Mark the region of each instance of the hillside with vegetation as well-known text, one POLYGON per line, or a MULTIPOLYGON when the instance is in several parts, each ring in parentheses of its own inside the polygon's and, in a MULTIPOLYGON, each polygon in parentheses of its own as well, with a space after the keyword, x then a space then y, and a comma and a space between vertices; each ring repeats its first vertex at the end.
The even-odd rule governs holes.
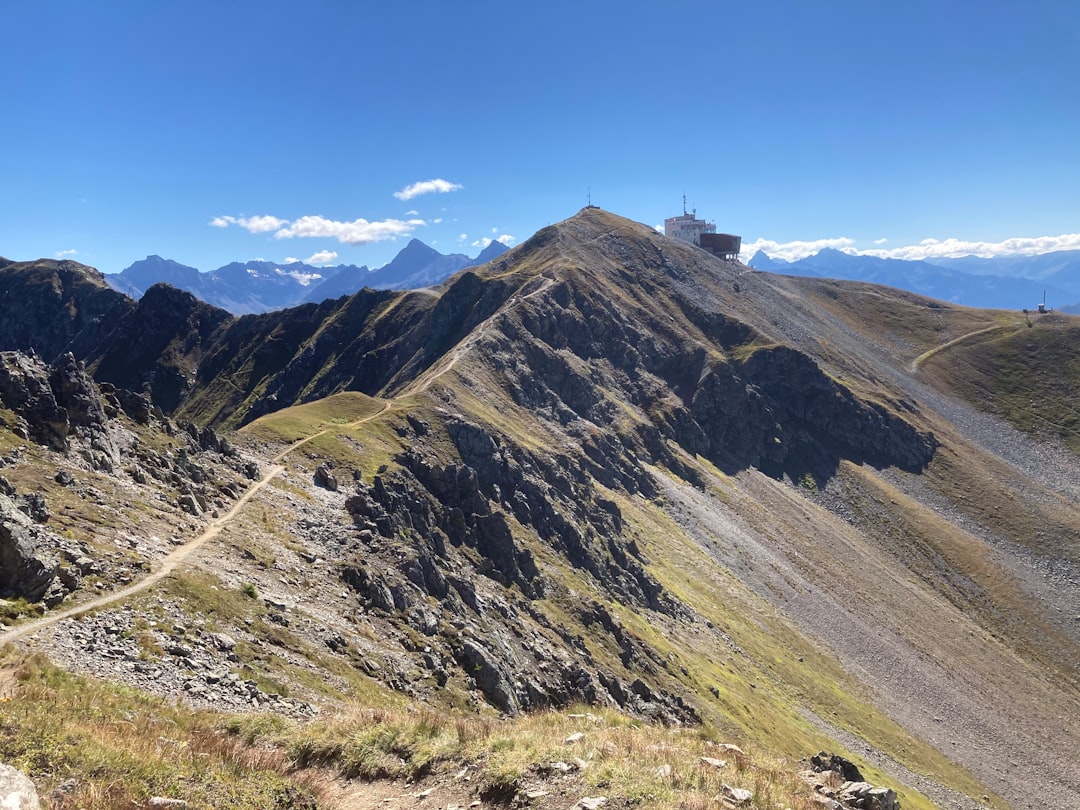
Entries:
POLYGON ((1070 807, 1080 801, 1080 616, 1080 510, 1070 410, 1075 319, 965 308, 870 284, 771 275, 729 262, 592 207, 429 292, 378 292, 237 319, 167 287, 151 288, 138 304, 109 291, 86 269, 87 300, 52 281, 46 263, 0 267, 0 285, 47 314, 48 341, 1 323, 0 504, 5 578, 0 760, 28 772, 53 806, 124 807, 172 797, 199 807, 341 807, 420 802, 429 806, 638 807, 1070 807))

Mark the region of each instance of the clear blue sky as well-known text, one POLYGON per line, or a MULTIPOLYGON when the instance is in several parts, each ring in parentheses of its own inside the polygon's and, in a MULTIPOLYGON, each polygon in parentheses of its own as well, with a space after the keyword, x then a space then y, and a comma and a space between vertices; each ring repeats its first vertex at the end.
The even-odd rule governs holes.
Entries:
POLYGON ((1051 237, 1039 249, 1079 246, 1080 218, 1080 3, 1070 0, 735 2, 459 2, 213 2, 23 2, 0 0, 3 66, 0 82, 0 254, 17 260, 64 254, 112 273, 153 252, 208 271, 230 260, 338 255, 334 261, 381 266, 413 235, 443 251, 476 253, 483 238, 521 239, 583 207, 590 188, 594 204, 650 224, 680 212, 683 192, 700 213, 749 243, 835 240, 854 249, 898 250, 926 239, 997 243, 1015 237, 1051 237), (431 180, 453 190, 396 198, 413 183, 431 180))

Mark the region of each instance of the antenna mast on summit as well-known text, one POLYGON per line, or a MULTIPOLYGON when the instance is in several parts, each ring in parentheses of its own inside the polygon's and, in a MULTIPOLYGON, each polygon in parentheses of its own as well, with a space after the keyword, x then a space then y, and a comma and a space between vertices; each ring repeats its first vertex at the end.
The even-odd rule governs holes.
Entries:
POLYGON ((684 216, 687 215, 687 205, 686 196, 684 192, 683 197, 683 210, 684 216))

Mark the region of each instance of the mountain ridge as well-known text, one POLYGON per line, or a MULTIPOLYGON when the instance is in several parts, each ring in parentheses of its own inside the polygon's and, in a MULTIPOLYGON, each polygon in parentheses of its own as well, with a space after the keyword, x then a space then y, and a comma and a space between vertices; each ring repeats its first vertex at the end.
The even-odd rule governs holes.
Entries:
POLYGON ((1054 307, 1065 308, 1079 303, 1080 289, 1076 281, 1080 258, 1075 251, 1024 257, 998 257, 986 259, 972 256, 955 259, 902 260, 848 253, 834 248, 825 248, 815 254, 792 261, 774 259, 760 249, 750 260, 750 265, 762 270, 793 275, 843 279, 882 284, 969 306, 1015 310, 1035 309, 1047 294, 1054 307))
POLYGON ((201 300, 237 315, 260 313, 352 294, 367 286, 377 289, 395 289, 423 287, 438 283, 461 269, 491 261, 507 249, 499 243, 491 243, 473 259, 463 254, 442 254, 417 239, 412 239, 388 264, 374 270, 353 265, 316 266, 298 262, 277 263, 258 260, 230 263, 206 272, 153 254, 118 273, 104 275, 105 280, 114 289, 138 300, 155 283, 166 283, 193 294, 201 300))
MULTIPOLYGON (((223 595, 254 582, 294 630, 274 630, 283 651, 305 650, 306 633, 343 663, 349 654, 383 662, 364 671, 413 695, 512 714, 583 701, 669 722, 719 724, 739 739, 793 756, 829 737, 853 756, 903 764, 887 776, 912 807, 975 807, 985 792, 996 806, 1020 806, 1032 796, 1065 807, 1080 794, 1077 767, 1080 629, 1067 612, 1080 594, 1076 455, 1063 448, 1068 431, 1022 422, 1018 403, 1041 414, 1062 391, 1032 386, 1044 369, 1034 348, 1021 361, 978 366, 991 351, 1008 359, 1035 340, 1067 358, 1076 319, 975 310, 872 284, 754 272, 600 209, 587 209, 509 250, 497 264, 460 272, 435 289, 418 292, 364 290, 348 298, 238 319, 164 286, 143 306, 117 295, 117 322, 90 330, 77 306, 47 348, 58 353, 105 334, 82 358, 103 383, 120 372, 107 364, 135 334, 162 325, 123 385, 142 388, 164 411, 222 429, 244 425, 229 441, 289 469, 280 486, 263 487, 245 540, 223 545, 210 564, 223 595), (167 368, 185 383, 175 403, 157 383, 167 368), (1018 748, 1026 752, 1023 770, 1002 765, 1018 748), (178 323, 163 323, 156 306, 182 313, 178 323), (306 566, 282 537, 322 564, 306 566)), ((5 267, 0 276, 34 279, 9 286, 45 306, 53 286, 44 266, 5 267)))

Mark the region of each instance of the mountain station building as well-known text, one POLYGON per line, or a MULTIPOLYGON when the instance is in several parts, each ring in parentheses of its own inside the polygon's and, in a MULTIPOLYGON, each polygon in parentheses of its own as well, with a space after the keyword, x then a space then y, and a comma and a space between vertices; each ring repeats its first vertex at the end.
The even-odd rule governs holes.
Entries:
POLYGON ((684 197, 684 211, 682 215, 665 219, 664 230, 665 235, 697 246, 722 259, 733 261, 737 260, 741 247, 741 236, 716 233, 716 224, 696 217, 696 209, 687 214, 684 197))

